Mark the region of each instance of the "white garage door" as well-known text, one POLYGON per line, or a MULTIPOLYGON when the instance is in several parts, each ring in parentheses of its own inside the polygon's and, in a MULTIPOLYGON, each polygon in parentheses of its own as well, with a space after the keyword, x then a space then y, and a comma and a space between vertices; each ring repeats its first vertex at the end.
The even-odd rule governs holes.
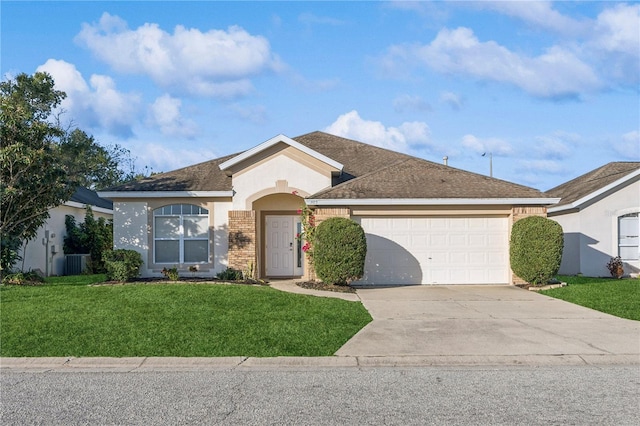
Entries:
POLYGON ((445 217, 441 218, 425 217, 360 217, 355 219, 361 224, 366 234, 368 247, 365 269, 365 275, 358 285, 430 284, 509 284, 508 225, 508 217, 445 217))

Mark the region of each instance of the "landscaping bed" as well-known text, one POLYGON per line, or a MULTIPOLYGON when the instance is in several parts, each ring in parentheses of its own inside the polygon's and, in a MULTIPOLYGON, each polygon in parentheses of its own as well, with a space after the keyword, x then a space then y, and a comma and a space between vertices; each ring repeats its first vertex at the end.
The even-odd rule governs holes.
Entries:
POLYGON ((314 281, 305 281, 303 282, 298 282, 295 284, 302 288, 315 290, 326 291, 338 292, 343 293, 356 293, 356 289, 352 287, 343 285, 327 284, 322 282, 314 281))

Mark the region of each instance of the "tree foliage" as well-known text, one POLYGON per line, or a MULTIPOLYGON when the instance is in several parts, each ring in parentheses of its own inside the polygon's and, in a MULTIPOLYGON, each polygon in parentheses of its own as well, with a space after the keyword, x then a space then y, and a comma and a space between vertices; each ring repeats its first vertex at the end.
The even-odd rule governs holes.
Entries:
MULTIPOLYGON (((66 172, 59 159, 55 140, 63 135, 62 129, 50 120, 52 113, 66 95, 62 92, 54 89, 54 81, 48 74, 37 73, 33 77, 22 73, 13 80, 0 82, 1 107, 0 112, 0 132, 2 143, 0 150, 0 168, 1 172, 0 191, 0 233, 3 241, 32 239, 36 234, 37 230, 49 217, 48 210, 69 199, 75 188, 68 181, 66 172)), ((3 272, 12 267, 4 257, 1 264, 3 272)))
POLYGON ((91 263, 89 268, 91 273, 105 273, 103 257, 104 252, 113 248, 113 225, 111 220, 108 221, 102 217, 95 219, 91 207, 87 206, 84 222, 78 225, 74 217, 70 215, 65 216, 66 235, 64 238, 63 249, 65 254, 91 254, 91 263))
POLYGON ((314 263, 315 271, 322 281, 333 284, 347 285, 363 276, 367 246, 365 234, 362 228, 358 223, 346 218, 334 217, 324 221, 317 227, 314 242, 314 263))
POLYGON ((68 175, 73 181, 75 185, 97 190, 108 188, 134 179, 136 173, 130 151, 118 145, 114 145, 105 147, 96 142, 94 138, 78 128, 64 133, 59 142, 59 152, 61 163, 68 175))
POLYGON ((0 133, 2 144, 0 148, 0 234, 2 242, 1 274, 10 269, 17 259, 12 253, 15 241, 31 240, 49 217, 49 210, 67 201, 79 185, 94 189, 101 189, 131 180, 137 175, 129 151, 117 145, 105 148, 80 129, 64 129, 60 124, 57 108, 66 96, 64 92, 56 90, 54 80, 46 73, 37 72, 33 75, 21 74, 12 79, 0 82, 0 133))
POLYGON ((510 264, 514 273, 527 282, 536 285, 541 285, 546 283, 557 274, 561 263, 564 241, 563 229, 556 221, 540 216, 531 216, 515 222, 512 228, 510 247, 510 264))

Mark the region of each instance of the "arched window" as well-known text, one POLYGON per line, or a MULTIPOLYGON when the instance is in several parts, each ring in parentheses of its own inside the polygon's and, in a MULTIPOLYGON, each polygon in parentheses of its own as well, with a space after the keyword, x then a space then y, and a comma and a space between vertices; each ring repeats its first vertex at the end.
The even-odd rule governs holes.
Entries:
POLYGON ((187 204, 174 204, 155 209, 153 213, 154 241, 154 260, 156 264, 207 263, 209 258, 209 211, 203 207, 187 204))
POLYGON ((618 217, 618 234, 619 256, 624 260, 636 260, 640 259, 640 249, 639 245, 640 225, 639 213, 635 212, 618 217))

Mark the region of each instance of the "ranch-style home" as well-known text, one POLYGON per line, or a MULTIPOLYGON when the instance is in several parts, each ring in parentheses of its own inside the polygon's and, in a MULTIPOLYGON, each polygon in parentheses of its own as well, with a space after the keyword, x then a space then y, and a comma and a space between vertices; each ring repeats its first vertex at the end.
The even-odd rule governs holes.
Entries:
POLYGON ((310 270, 296 235, 302 231, 299 210, 305 205, 313 209, 317 224, 332 216, 348 217, 361 224, 366 233, 368 248, 364 277, 357 285, 454 284, 512 284, 518 282, 509 267, 509 234, 513 222, 529 215, 546 215, 548 207, 560 200, 532 188, 477 174, 321 132, 314 132, 293 138, 278 135, 246 151, 194 165, 107 190, 99 194, 114 202, 114 245, 118 248, 133 249, 141 253, 144 260, 142 276, 158 276, 163 268, 176 266, 186 274, 190 266, 197 266, 200 275, 214 276, 228 267, 243 270, 253 265, 257 278, 309 278, 310 270))
POLYGON ((560 270, 561 274, 572 275, 580 273, 589 276, 611 276, 606 266, 612 257, 620 256, 624 264, 625 275, 640 273, 640 162, 612 162, 547 191, 548 196, 561 198, 560 203, 548 209, 548 217, 560 223, 563 228, 565 245, 560 270))

